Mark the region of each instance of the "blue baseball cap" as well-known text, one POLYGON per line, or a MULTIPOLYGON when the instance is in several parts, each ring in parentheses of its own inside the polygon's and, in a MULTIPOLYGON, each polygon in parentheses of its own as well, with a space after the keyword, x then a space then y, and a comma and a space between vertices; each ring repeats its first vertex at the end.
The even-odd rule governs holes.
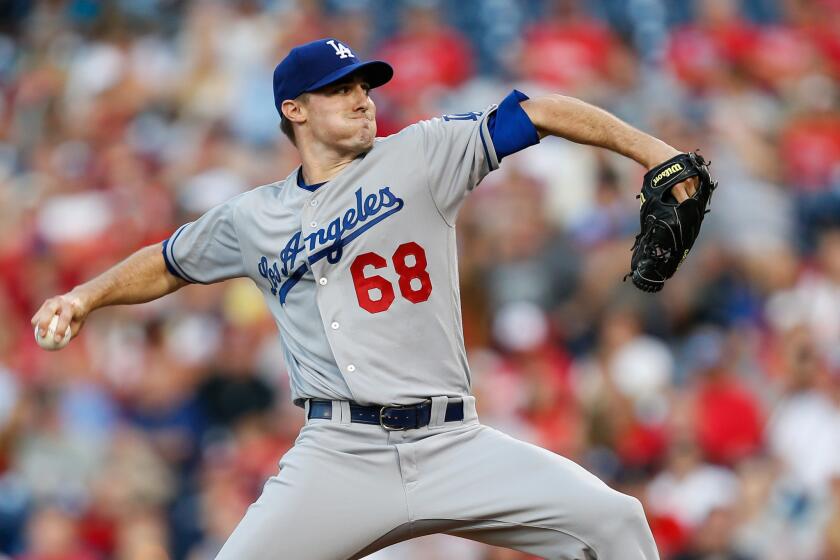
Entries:
POLYGON ((331 38, 324 38, 292 48, 289 53, 275 68, 273 78, 274 99, 277 111, 282 116, 281 106, 283 101, 297 98, 301 94, 313 91, 340 80, 353 73, 361 72, 372 89, 388 82, 393 75, 393 68, 384 61, 372 61, 364 62, 357 58, 351 49, 337 39, 331 38))

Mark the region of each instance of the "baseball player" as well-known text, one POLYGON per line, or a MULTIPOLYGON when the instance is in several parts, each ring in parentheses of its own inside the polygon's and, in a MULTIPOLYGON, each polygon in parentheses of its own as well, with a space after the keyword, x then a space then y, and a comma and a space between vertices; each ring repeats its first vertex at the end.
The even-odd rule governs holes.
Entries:
MULTIPOLYGON (((162 296, 190 283, 211 283, 248 275, 260 288, 280 330, 294 402, 304 409, 307 424, 219 554, 218 560, 322 560, 359 558, 399 541, 439 531, 552 559, 649 560, 659 557, 639 501, 612 489, 572 461, 484 426, 477 417, 462 334, 456 252, 456 217, 463 200, 504 157, 553 135, 615 151, 649 168, 679 153, 674 148, 579 100, 557 95, 531 99, 517 90, 484 111, 445 116, 414 124, 387 138, 376 138, 376 109, 368 91, 389 81, 394 71, 385 61, 361 61, 346 44, 330 37, 296 47, 275 67, 274 97, 282 128, 300 152, 302 165, 285 179, 245 192, 179 228, 164 243, 144 248, 98 277, 44 303, 31 320, 41 338, 56 315, 59 323, 49 330, 58 341, 68 326, 75 337, 90 312, 106 305, 142 303, 162 296)), ((674 191, 679 198, 691 194, 690 180, 674 191)))

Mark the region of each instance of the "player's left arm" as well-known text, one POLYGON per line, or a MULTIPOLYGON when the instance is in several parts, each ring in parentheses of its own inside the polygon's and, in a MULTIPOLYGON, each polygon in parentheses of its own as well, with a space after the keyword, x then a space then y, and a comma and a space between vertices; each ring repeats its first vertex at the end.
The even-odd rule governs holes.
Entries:
MULTIPOLYGON (((634 160, 646 168, 650 169, 680 153, 677 149, 662 141, 633 127, 607 111, 575 98, 558 94, 521 101, 520 105, 535 127, 541 138, 550 135, 564 138, 574 142, 604 148, 634 160)), ((672 191, 679 203, 695 193, 697 186, 696 177, 692 178, 675 186, 672 191)))

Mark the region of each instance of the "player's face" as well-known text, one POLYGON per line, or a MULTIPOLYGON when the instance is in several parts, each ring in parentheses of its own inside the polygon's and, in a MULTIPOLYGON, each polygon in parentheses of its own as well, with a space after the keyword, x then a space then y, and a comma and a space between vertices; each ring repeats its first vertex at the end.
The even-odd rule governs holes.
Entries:
POLYGON ((369 95, 370 86, 359 76, 355 76, 343 81, 330 85, 309 95, 306 105, 307 119, 313 136, 322 143, 352 153, 363 153, 371 149, 376 135, 375 106, 369 95))

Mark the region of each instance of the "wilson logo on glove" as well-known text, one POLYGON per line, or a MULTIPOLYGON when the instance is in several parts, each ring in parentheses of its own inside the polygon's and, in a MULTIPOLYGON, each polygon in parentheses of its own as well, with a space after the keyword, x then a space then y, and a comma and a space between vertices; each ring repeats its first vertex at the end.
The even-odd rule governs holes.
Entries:
POLYGON ((717 185, 710 177, 707 163, 697 152, 680 154, 652 169, 645 175, 640 196, 640 215, 641 231, 636 237, 632 248, 631 271, 623 279, 631 277, 634 285, 645 292, 658 292, 686 258, 698 235, 704 217, 708 210, 712 194, 717 185), (694 176, 698 178, 698 190, 689 198, 679 204, 670 191, 676 185, 694 176))
POLYGON ((683 171, 684 167, 680 163, 676 163, 661 171, 652 181, 652 186, 657 187, 659 182, 664 178, 670 177, 673 174, 683 171))

